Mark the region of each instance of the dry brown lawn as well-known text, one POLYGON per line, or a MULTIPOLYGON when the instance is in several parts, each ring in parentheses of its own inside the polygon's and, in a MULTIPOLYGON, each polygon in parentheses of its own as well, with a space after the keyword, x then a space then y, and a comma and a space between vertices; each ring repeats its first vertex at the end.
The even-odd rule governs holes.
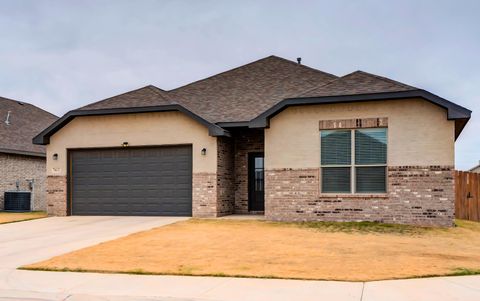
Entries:
POLYGON ((0 212, 0 224, 16 222, 29 220, 41 218, 45 217, 48 215, 44 212, 39 211, 36 211, 32 212, 0 212))
POLYGON ((30 269, 162 274, 262 277, 359 281, 473 273, 480 273, 480 223, 457 221, 458 226, 450 229, 433 229, 365 223, 307 223, 303 224, 232 220, 205 220, 191 219, 191 220, 149 230, 80 250, 24 267, 30 269))

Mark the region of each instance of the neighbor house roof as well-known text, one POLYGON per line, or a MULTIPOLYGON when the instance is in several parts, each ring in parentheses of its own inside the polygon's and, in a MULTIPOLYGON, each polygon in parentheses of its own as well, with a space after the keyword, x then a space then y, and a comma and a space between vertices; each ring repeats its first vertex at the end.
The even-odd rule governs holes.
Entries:
POLYGON ((474 167, 468 170, 471 172, 480 172, 480 163, 474 167))
POLYGON ((0 152, 39 156, 45 155, 45 147, 40 145, 36 145, 32 143, 32 139, 39 133, 59 118, 58 117, 35 106, 27 103, 6 98, 0 97, 0 152))
POLYGON ((359 71, 340 77, 275 56, 270 56, 245 65, 189 84, 169 91, 152 86, 146 87, 109 98, 83 107, 68 113, 36 138, 35 143, 46 144, 49 137, 75 116, 96 115, 103 113, 114 114, 133 113, 155 108, 175 106, 184 110, 208 123, 211 135, 228 135, 228 131, 222 131, 215 127, 229 128, 234 126, 265 127, 269 126, 269 119, 287 107, 294 105, 346 102, 371 101, 393 99, 422 98, 446 109, 448 114, 448 119, 455 120, 455 133, 457 137, 470 117, 471 111, 428 92, 387 78, 359 71))

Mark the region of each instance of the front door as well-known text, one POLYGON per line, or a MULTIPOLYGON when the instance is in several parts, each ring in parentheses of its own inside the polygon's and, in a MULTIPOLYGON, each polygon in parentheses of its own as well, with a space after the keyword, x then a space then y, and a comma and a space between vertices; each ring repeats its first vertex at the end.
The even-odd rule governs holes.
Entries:
POLYGON ((264 211, 264 153, 249 153, 248 158, 248 175, 249 197, 249 211, 264 211))

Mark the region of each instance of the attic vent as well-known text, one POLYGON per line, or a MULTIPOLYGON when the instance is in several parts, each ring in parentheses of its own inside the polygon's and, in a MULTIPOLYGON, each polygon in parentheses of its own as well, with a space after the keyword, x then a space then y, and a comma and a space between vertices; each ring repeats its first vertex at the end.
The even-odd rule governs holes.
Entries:
POLYGON ((302 58, 300 57, 297 58, 297 63, 300 64, 301 64, 301 62, 302 58))
POLYGON ((4 121, 6 125, 10 125, 10 117, 11 111, 8 111, 7 114, 5 121, 4 121))

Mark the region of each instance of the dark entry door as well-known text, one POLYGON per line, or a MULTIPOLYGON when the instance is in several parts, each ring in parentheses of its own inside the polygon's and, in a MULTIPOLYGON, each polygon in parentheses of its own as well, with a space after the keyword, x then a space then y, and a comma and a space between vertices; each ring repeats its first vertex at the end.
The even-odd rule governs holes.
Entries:
POLYGON ((248 175, 249 195, 249 211, 264 211, 264 153, 249 153, 248 163, 249 163, 248 175))
POLYGON ((174 146, 135 148, 70 150, 70 183, 71 195, 70 212, 74 215, 119 215, 192 216, 192 148, 188 145, 174 146))

